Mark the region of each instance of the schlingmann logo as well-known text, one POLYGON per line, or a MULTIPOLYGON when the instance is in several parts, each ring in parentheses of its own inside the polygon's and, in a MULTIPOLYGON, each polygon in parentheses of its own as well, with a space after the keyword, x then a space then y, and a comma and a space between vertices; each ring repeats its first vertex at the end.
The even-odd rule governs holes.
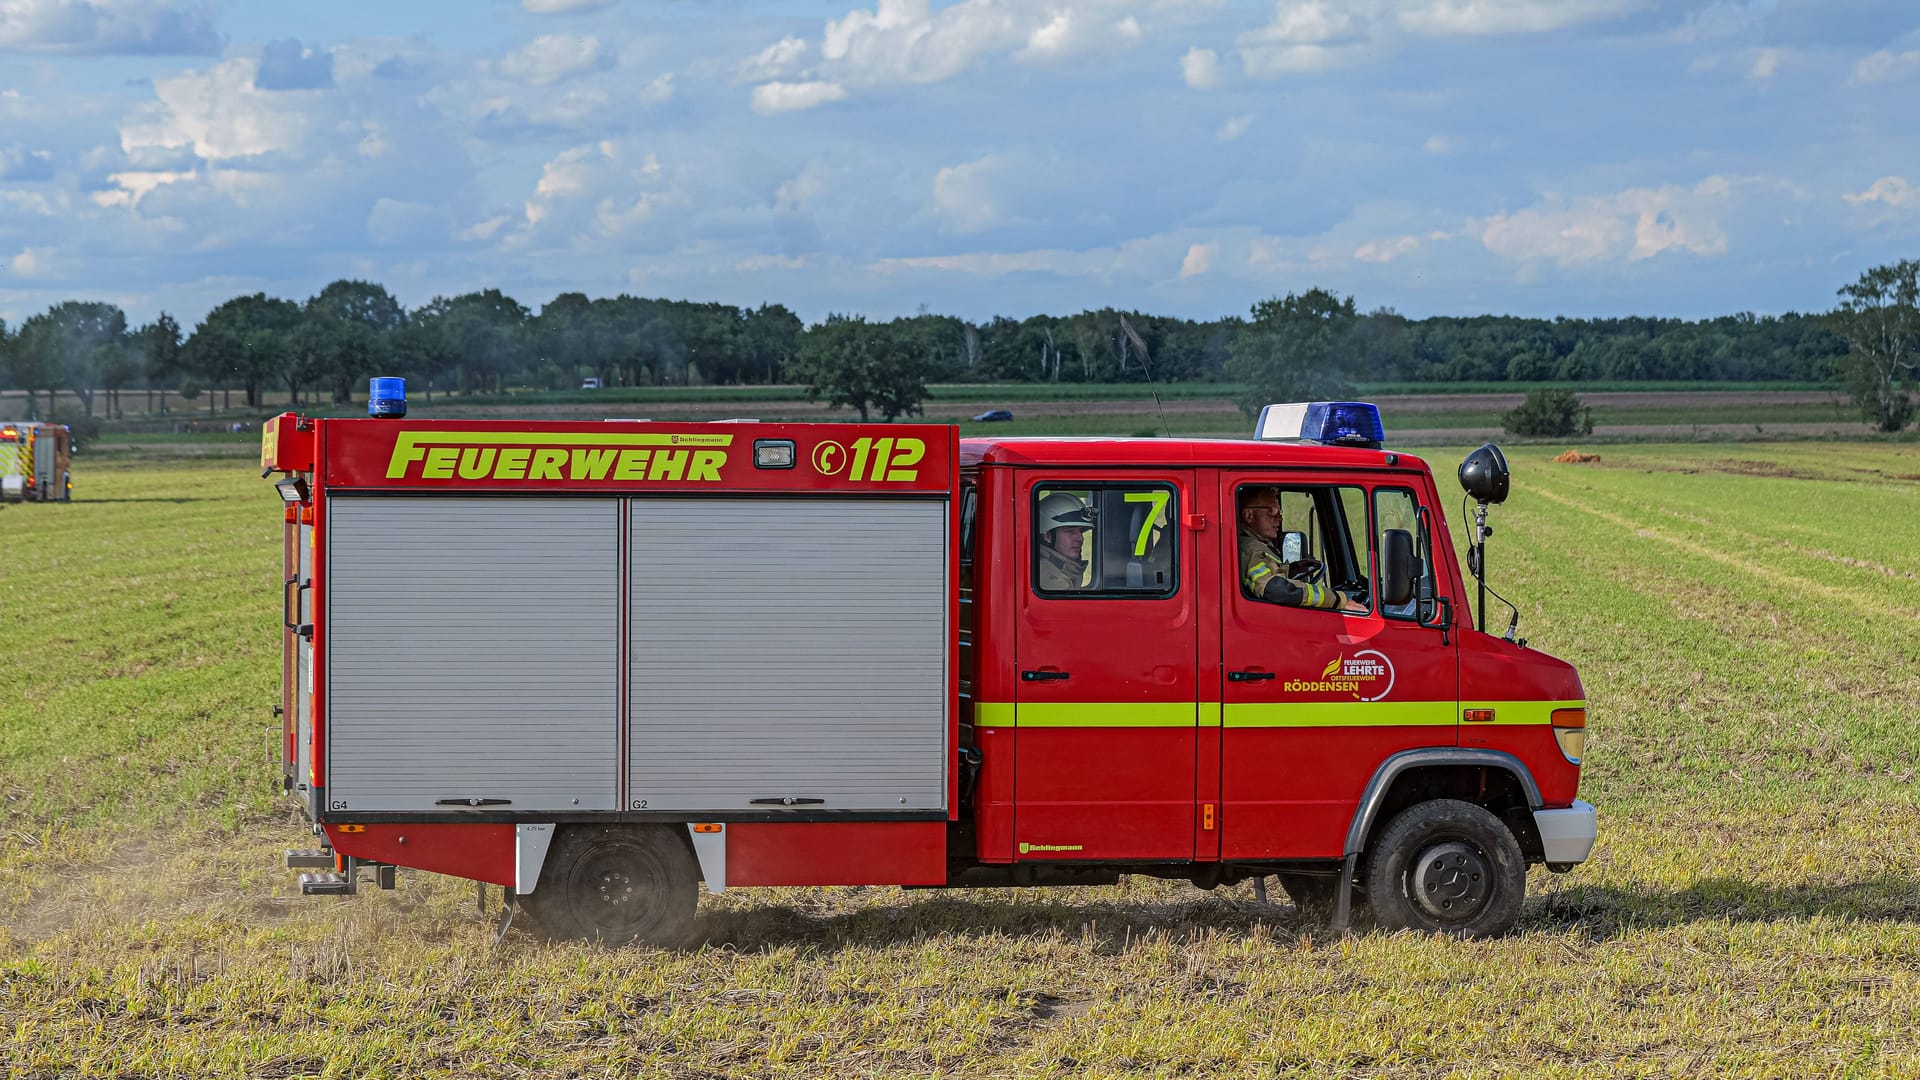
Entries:
POLYGON ((685 447, 729 447, 733 435, 698 433, 598 433, 418 431, 399 433, 386 473, 387 479, 488 481, 493 480, 648 482, 718 482, 729 453, 726 449, 678 449, 685 447))
POLYGON ((1283 690, 1290 692, 1349 693, 1359 701, 1376 701, 1385 697, 1392 690, 1394 675, 1392 664, 1386 655, 1376 650, 1363 650, 1350 657, 1340 656, 1326 666, 1317 680, 1292 679, 1283 684, 1283 690))

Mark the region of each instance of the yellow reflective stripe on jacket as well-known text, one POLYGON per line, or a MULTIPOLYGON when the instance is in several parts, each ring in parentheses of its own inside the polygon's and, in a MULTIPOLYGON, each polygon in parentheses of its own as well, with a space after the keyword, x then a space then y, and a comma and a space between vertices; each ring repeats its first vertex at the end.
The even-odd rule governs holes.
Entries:
POLYGON ((1171 728, 1223 726, 1230 729, 1419 726, 1449 726, 1460 722, 1463 709, 1495 709, 1495 720, 1470 726, 1549 725, 1553 709, 1586 707, 1585 701, 1517 701, 1456 703, 1451 701, 1226 703, 1208 702, 1035 702, 1017 706, 1002 702, 979 702, 974 705, 974 726, 996 728, 1171 728))

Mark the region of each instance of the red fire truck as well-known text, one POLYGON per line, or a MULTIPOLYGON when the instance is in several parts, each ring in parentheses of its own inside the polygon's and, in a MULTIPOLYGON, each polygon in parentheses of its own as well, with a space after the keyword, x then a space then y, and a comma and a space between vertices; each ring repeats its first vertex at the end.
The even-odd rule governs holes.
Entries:
MULTIPOLYGON (((1380 924, 1475 936, 1504 932, 1516 920, 1530 863, 1563 872, 1587 857, 1595 838, 1595 809, 1576 799, 1585 730, 1584 690, 1571 665, 1473 627, 1434 477, 1419 458, 1382 447, 1377 411, 1346 403, 1270 409, 1259 440, 968 438, 937 425, 428 421, 278 417, 265 427, 262 463, 284 499, 284 779, 325 846, 286 854, 306 894, 351 893, 366 879, 391 889, 397 865, 500 885, 514 910, 551 937, 671 943, 689 932, 699 890, 774 885, 1012 886, 1107 883, 1141 873, 1212 887, 1275 875, 1297 902, 1324 905, 1344 930, 1352 902, 1370 904, 1380 924), (1260 535, 1312 608, 1254 596, 1242 546, 1275 507, 1282 523, 1260 535)), ((1506 495, 1506 462, 1486 446, 1460 470, 1480 509, 1472 562, 1484 551, 1484 508, 1506 495)))
POLYGON ((70 465, 70 428, 64 424, 0 421, 0 501, 70 501, 72 496, 70 465))

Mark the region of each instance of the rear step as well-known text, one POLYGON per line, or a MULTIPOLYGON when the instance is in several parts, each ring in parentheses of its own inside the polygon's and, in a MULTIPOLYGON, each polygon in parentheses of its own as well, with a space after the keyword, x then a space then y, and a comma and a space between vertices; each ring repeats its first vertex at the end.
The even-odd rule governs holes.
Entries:
POLYGON ((355 892, 354 883, 348 875, 340 873, 303 873, 298 876, 301 895, 348 895, 355 892))
POLYGON ((334 852, 325 849, 313 850, 299 850, 289 849, 284 852, 285 865, 286 869, 315 868, 333 869, 336 865, 334 852))

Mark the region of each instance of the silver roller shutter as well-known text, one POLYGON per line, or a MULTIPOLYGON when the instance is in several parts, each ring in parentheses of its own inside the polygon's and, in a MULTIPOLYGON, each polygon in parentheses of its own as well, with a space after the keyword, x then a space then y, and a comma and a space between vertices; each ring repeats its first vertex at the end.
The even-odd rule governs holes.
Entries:
POLYGON ((619 502, 612 499, 337 496, 328 503, 326 603, 328 803, 336 809, 375 811, 430 810, 447 798, 505 799, 509 810, 607 810, 618 805, 619 502))
POLYGON ((637 499, 631 504, 629 808, 655 810, 767 809, 755 799, 797 797, 796 810, 937 810, 945 807, 948 510, 944 502, 825 499, 690 500, 637 499))

